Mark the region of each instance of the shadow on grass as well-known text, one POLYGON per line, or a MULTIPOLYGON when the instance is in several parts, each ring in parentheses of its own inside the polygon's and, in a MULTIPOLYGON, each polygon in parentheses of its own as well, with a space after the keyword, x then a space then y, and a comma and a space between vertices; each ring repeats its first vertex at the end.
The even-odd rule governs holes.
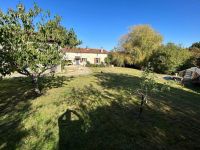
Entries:
POLYGON ((196 83, 193 83, 190 81, 185 82, 184 85, 182 85, 181 80, 181 78, 177 78, 176 81, 174 79, 172 76, 167 76, 163 77, 164 80, 169 81, 170 81, 176 82, 176 83, 181 85, 185 87, 186 88, 190 89, 198 93, 200 93, 200 84, 196 83))
POLYGON ((120 90, 120 89, 125 90, 130 90, 128 89, 135 90, 139 87, 140 80, 142 80, 138 77, 133 76, 125 74, 108 73, 98 73, 94 75, 99 79, 97 80, 100 81, 96 84, 99 84, 104 87, 107 88, 111 89, 115 89, 120 90))
POLYGON ((184 86, 187 88, 192 90, 200 94, 200 84, 198 84, 192 83, 194 84, 190 83, 186 83, 184 86))
MULTIPOLYGON (((28 78, 10 78, 8 79, 4 79, 0 81, 0 149, 16 149, 20 144, 20 140, 28 135, 29 131, 25 130, 21 123, 30 113, 31 100, 35 99, 39 95, 36 95, 33 89, 33 85, 31 84, 31 80, 28 78)), ((43 93, 48 89, 62 86, 66 80, 69 80, 67 78, 63 77, 54 77, 56 78, 48 77, 43 77, 40 86, 43 93)))
POLYGON ((62 120, 62 123, 59 127, 60 150, 77 149, 100 149, 117 149, 124 150, 131 149, 129 150, 136 149, 181 149, 179 150, 188 149, 199 149, 199 143, 198 134, 193 131, 186 131, 191 128, 189 123, 184 123, 185 119, 181 116, 179 116, 180 121, 171 120, 170 116, 146 107, 145 113, 145 117, 140 120, 136 119, 135 111, 136 113, 137 108, 134 104, 122 105, 116 102, 112 102, 111 105, 98 107, 94 110, 88 112, 89 122, 90 122, 89 127, 85 129, 87 122, 83 122, 81 117, 77 120, 62 120))
MULTIPOLYGON (((153 95, 151 96, 153 100, 159 104, 159 103, 163 103, 167 105, 170 105, 170 107, 186 111, 186 110, 200 113, 200 93, 195 93, 183 90, 178 88, 170 87, 170 91, 168 92, 161 92, 155 95, 153 95)), ((118 91, 122 90, 127 91, 127 90, 131 91, 135 91, 139 88, 139 84, 141 79, 139 77, 127 75, 128 74, 119 74, 109 73, 105 73, 103 74, 96 74, 96 76, 99 80, 98 79, 100 85, 106 88, 110 89, 114 89, 118 91)), ((159 86, 162 86, 162 84, 159 84, 159 86)))
POLYGON ((41 77, 39 81, 40 87, 40 89, 44 91, 48 89, 62 87, 65 83, 66 85, 65 81, 69 81, 73 79, 72 77, 61 76, 57 76, 53 77, 54 76, 48 76, 44 77, 41 77))
POLYGON ((100 91, 91 86, 75 90, 72 91, 72 101, 79 101, 79 108, 76 112, 80 114, 74 121, 73 117, 66 117, 62 120, 66 113, 60 117, 59 121, 63 121, 59 127, 60 150, 67 149, 141 149, 178 149, 182 150, 191 149, 199 149, 200 123, 199 117, 200 111, 200 95, 183 90, 171 87, 171 92, 160 93, 151 97, 151 103, 145 106, 145 109, 142 117, 139 121, 136 116, 138 111, 138 101, 130 100, 132 98, 125 91, 136 90, 139 84, 140 78, 123 74, 104 73, 95 75, 99 81, 98 83, 106 89, 116 90, 116 95, 107 90, 105 91, 100 91), (94 94, 95 90, 97 94, 94 94))

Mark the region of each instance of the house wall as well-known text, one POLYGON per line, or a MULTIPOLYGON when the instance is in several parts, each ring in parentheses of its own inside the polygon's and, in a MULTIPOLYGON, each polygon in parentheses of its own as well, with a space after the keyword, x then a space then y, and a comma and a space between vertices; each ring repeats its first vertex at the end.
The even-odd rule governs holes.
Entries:
MULTIPOLYGON (((98 53, 100 54, 88 53, 74 53, 66 52, 64 56, 65 61, 66 60, 70 60, 74 63, 72 64, 76 64, 76 62, 75 57, 86 58, 87 60, 88 61, 92 64, 94 64, 94 59, 96 58, 100 58, 100 63, 105 63, 105 58, 106 58, 108 54, 104 54, 98 53)), ((80 62, 80 65, 85 65, 83 64, 87 62, 80 62)))

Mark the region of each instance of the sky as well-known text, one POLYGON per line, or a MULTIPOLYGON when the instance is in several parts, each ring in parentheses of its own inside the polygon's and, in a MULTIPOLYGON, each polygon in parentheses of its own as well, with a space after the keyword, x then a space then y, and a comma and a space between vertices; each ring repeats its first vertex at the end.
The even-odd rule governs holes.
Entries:
POLYGON ((60 15, 62 18, 62 25, 69 29, 70 28, 74 29, 78 37, 83 43, 80 47, 99 48, 103 48, 109 50, 113 49, 113 48, 118 45, 119 38, 128 32, 130 27, 143 24, 148 24, 152 27, 164 37, 164 43, 171 42, 187 47, 191 45, 192 43, 200 41, 200 0, 0 0, 0 8, 5 12, 9 8, 14 8, 20 1, 28 8, 32 7, 35 1, 42 9, 50 11, 52 15, 60 15))

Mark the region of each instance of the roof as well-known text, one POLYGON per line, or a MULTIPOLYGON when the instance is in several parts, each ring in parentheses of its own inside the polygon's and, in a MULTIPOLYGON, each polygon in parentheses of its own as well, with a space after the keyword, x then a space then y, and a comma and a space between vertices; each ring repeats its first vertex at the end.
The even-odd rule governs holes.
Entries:
POLYGON ((62 51, 66 53, 66 52, 71 53, 87 53, 102 54, 108 54, 109 52, 108 51, 104 49, 100 49, 88 48, 66 48, 68 47, 62 49, 62 51))
POLYGON ((190 67, 192 68, 189 68, 185 70, 179 72, 179 75, 183 77, 184 80, 186 80, 190 81, 191 79, 191 81, 196 80, 198 80, 199 83, 200 77, 200 68, 194 67, 190 67))
POLYGON ((200 75, 200 69, 196 67, 192 67, 188 69, 185 69, 188 71, 195 72, 200 75))

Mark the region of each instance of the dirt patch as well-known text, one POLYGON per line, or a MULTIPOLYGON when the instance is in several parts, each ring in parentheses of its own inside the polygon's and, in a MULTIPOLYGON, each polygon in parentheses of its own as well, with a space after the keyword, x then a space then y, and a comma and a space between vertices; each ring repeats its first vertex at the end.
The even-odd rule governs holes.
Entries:
POLYGON ((68 76, 72 76, 87 75, 92 73, 92 71, 90 69, 90 68, 82 66, 70 65, 72 66, 66 66, 64 71, 61 73, 58 74, 61 75, 68 76))
MULTIPOLYGON (((82 66, 78 66, 73 65, 69 66, 66 66, 64 70, 60 73, 56 73, 56 75, 68 76, 72 76, 87 75, 92 73, 92 72, 90 68, 82 66)), ((16 72, 14 73, 10 74, 12 75, 8 75, 4 78, 22 77, 27 77, 23 75, 16 72)), ((47 75, 49 74, 45 74, 43 75, 47 75)))

